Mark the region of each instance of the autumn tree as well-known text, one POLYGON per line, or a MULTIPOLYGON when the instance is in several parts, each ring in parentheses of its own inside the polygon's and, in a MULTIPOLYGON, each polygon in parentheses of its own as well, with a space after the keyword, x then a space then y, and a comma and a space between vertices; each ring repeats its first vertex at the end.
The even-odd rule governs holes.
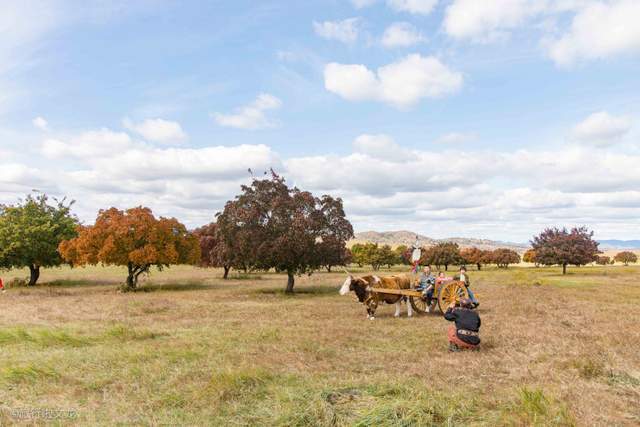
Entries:
POLYGON ((596 261, 595 259, 596 264, 601 265, 610 265, 612 262, 610 257, 609 256, 599 255, 601 256, 596 256, 596 261))
POLYGON ((516 251, 506 248, 500 248, 493 251, 492 258, 495 264, 500 268, 507 268, 511 264, 518 264, 521 260, 520 256, 516 251))
POLYGON ((113 208, 100 211, 93 226, 81 227, 77 238, 61 242, 59 250, 65 260, 75 266, 103 264, 107 265, 126 266, 128 270, 125 290, 136 290, 139 276, 149 272, 154 265, 158 270, 177 264, 197 264, 201 260, 200 245, 197 237, 187 231, 186 227, 174 218, 156 218, 149 208, 137 207, 124 211, 113 208))
POLYGON ((636 263, 638 259, 637 255, 635 253, 628 251, 624 251, 615 255, 614 260, 617 262, 622 262, 626 267, 630 263, 636 263))
POLYGON ((217 224, 213 222, 197 229, 193 233, 199 240, 201 254, 200 265, 204 267, 209 267, 224 268, 223 278, 227 280, 230 269, 233 267, 243 267, 235 257, 236 252, 230 247, 226 245, 219 235, 217 224))
POLYGON ((544 230, 539 236, 535 236, 531 242, 532 247, 536 254, 536 259, 540 264, 547 265, 562 265, 564 275, 568 265, 585 265, 595 261, 598 253, 598 243, 593 238, 593 231, 589 231, 586 227, 574 227, 569 231, 565 228, 561 229, 555 228, 549 228, 544 230))
POLYGON ((345 246, 345 242, 334 237, 330 237, 319 242, 319 255, 321 259, 321 265, 329 272, 331 272, 333 267, 338 266, 346 266, 352 262, 352 252, 345 246))
POLYGON ((446 271, 449 265, 458 264, 462 264, 464 261, 461 256, 459 247, 457 243, 449 242, 440 242, 435 245, 430 247, 423 251, 421 260, 421 264, 426 265, 444 266, 446 271))
POLYGON ((323 266, 323 242, 331 242, 331 245, 346 247, 346 241, 353 237, 353 228, 345 216, 342 200, 326 195, 320 198, 313 196, 310 192, 288 187, 283 178, 272 172, 271 177, 266 179, 254 179, 250 185, 243 185, 241 194, 233 200, 226 203, 223 211, 217 215, 217 222, 224 244, 232 245, 235 239, 241 248, 243 260, 249 267, 260 269, 273 269, 287 274, 286 292, 293 292, 296 275, 312 272, 323 266))
POLYGON ((529 249, 523 254, 522 261, 528 263, 534 263, 538 267, 538 263, 536 257, 536 251, 533 249, 529 249))
POLYGON ((0 268, 29 268, 30 272, 29 286, 35 285, 40 275, 40 268, 46 268, 60 265, 63 261, 58 252, 58 245, 64 240, 72 238, 76 235, 77 218, 70 213, 73 202, 65 203, 64 199, 60 201, 53 199, 54 203, 50 204, 48 198, 45 194, 27 195, 23 202, 15 205, 0 205, 0 268))
POLYGON ((469 264, 475 264, 479 272, 486 260, 486 253, 482 250, 481 250, 476 247, 469 247, 461 250, 460 253, 464 263, 469 264))

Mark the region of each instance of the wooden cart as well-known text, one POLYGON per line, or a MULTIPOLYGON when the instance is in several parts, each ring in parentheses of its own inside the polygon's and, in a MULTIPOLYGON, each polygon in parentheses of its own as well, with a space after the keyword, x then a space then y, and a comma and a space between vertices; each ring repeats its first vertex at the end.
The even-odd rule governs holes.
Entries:
MULTIPOLYGON (((462 299, 470 297, 463 281, 445 281, 436 283, 436 287, 433 294, 432 309, 436 301, 441 312, 444 313, 452 302, 458 302, 462 299)), ((421 291, 413 289, 385 289, 373 287, 371 291, 376 293, 400 295, 408 297, 413 309, 420 313, 428 313, 428 302, 421 291)))

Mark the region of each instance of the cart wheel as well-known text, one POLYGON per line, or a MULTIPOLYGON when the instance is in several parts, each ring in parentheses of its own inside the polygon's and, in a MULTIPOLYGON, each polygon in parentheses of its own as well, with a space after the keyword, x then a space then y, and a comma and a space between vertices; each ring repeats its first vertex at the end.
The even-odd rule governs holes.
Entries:
POLYGON ((427 311, 428 305, 426 300, 420 297, 409 297, 409 299, 410 303, 414 310, 420 314, 425 314, 429 311, 427 311))
POLYGON ((442 313, 445 313, 449 305, 453 302, 458 302, 464 298, 468 298, 469 296, 465 286, 463 282, 456 281, 458 282, 452 282, 442 285, 438 293, 438 305, 442 313))

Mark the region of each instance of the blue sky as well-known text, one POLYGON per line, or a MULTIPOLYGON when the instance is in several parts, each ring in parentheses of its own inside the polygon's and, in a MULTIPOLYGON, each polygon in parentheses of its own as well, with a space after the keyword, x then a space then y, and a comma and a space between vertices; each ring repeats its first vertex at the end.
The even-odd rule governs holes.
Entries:
POLYGON ((90 223, 100 207, 150 205, 157 214, 175 216, 193 227, 208 221, 248 178, 247 167, 258 171, 273 167, 294 184, 317 193, 327 192, 344 197, 347 213, 358 231, 408 229, 437 237, 462 236, 524 241, 545 226, 588 225, 601 238, 639 238, 640 182, 637 119, 640 113, 640 29, 640 3, 630 0, 498 0, 479 2, 472 0, 175 1, 7 1, 0 16, 0 202, 10 203, 33 188, 76 199, 79 217, 90 223))

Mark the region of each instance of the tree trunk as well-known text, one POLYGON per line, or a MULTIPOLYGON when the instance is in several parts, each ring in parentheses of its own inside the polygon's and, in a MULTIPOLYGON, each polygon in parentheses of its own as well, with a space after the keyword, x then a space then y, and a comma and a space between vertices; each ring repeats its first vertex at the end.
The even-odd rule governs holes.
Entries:
POLYGON ((327 272, 330 273, 331 273, 332 266, 328 265, 330 266, 326 266, 327 272))
POLYGON ((228 279, 228 275, 231 268, 230 266, 225 266, 227 265, 223 266, 224 270, 223 280, 224 279, 228 279))
POLYGON ((481 263, 477 263, 477 270, 480 271, 481 271, 481 263))
POLYGON ((29 266, 30 272, 30 279, 28 285, 29 286, 35 286, 36 283, 39 278, 40 274, 40 267, 36 265, 31 265, 29 266))
POLYGON ((445 267, 445 271, 448 271, 448 264, 445 264, 444 267, 445 267))
POLYGON ((135 290, 137 286, 138 276, 145 270, 140 268, 142 267, 134 266, 131 262, 128 265, 128 274, 126 282, 126 285, 129 290, 135 290))
POLYGON ((567 264, 563 264, 563 275, 566 274, 567 266, 567 264))
POLYGON ((292 272, 288 272, 288 277, 287 286, 285 292, 289 294, 294 292, 293 291, 295 282, 295 278, 293 273, 292 272))

